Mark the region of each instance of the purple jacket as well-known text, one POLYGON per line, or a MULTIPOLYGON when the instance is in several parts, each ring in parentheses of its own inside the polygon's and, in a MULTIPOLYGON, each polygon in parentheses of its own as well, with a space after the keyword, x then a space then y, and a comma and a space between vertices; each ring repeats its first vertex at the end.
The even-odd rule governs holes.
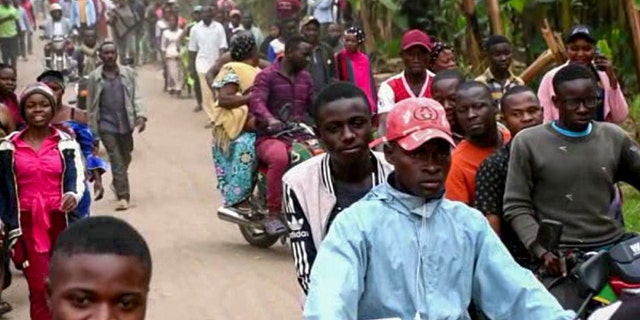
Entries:
POLYGON ((308 118, 308 109, 311 105, 314 97, 314 87, 311 75, 305 70, 302 71, 292 80, 280 72, 280 58, 270 66, 262 71, 256 76, 250 98, 250 111, 261 121, 266 121, 271 118, 279 119, 279 110, 288 103, 292 104, 291 115, 291 120, 296 121, 306 121, 308 118))

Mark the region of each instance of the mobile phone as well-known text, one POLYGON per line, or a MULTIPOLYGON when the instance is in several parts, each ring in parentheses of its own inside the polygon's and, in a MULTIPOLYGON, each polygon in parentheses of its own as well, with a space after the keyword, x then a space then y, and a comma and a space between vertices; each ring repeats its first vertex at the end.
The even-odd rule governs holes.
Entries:
POLYGON ((594 55, 594 65, 595 65, 597 70, 602 71, 606 71, 606 68, 602 66, 596 65, 595 64, 595 60, 602 58, 606 59, 605 55, 604 55, 600 49, 601 48, 596 47, 594 55))

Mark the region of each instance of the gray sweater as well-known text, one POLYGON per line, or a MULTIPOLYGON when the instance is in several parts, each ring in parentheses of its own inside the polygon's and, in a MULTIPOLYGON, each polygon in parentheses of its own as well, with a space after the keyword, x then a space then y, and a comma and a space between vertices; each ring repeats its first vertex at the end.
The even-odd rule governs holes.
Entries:
POLYGON ((548 124, 525 130, 519 133, 512 142, 511 155, 504 199, 504 215, 527 248, 539 258, 546 251, 534 241, 539 227, 538 222, 544 219, 552 219, 560 222, 564 225, 561 246, 572 248, 591 248, 609 244, 620 238, 624 232, 624 227, 607 215, 612 196, 612 184, 619 181, 628 182, 636 188, 640 188, 640 152, 636 143, 618 126, 607 123, 593 123, 593 130, 587 137, 571 138, 560 134, 548 124))

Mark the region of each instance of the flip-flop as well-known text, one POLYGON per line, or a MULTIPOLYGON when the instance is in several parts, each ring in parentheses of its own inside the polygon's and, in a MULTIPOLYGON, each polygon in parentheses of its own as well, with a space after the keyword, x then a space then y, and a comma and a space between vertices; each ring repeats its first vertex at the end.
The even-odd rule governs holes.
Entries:
POLYGON ((272 236, 277 236, 283 234, 287 232, 287 228, 282 221, 278 218, 269 218, 269 217, 264 220, 263 225, 265 228, 266 233, 272 236))

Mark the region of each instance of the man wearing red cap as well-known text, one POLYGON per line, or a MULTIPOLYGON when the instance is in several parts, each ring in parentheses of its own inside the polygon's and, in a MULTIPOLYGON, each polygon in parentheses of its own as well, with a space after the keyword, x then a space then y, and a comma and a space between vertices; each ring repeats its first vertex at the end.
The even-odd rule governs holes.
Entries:
POLYGON ((433 76, 427 69, 429 62, 429 54, 431 47, 431 39, 427 34, 417 29, 413 29, 405 33, 402 39, 401 46, 402 50, 401 54, 405 70, 398 75, 394 76, 382 83, 378 92, 378 112, 380 115, 380 124, 379 129, 380 135, 384 135, 386 115, 393 108, 396 103, 409 98, 424 97, 431 98, 431 85, 433 76))
POLYGON ((301 4, 299 0, 276 0, 276 11, 278 19, 284 20, 285 19, 299 19, 300 14, 301 4))
POLYGON ((467 308, 472 299, 490 319, 549 320, 573 319, 573 312, 563 310, 532 273, 517 265, 483 216, 477 211, 462 203, 444 199, 444 183, 449 170, 454 142, 444 109, 437 101, 425 98, 409 98, 395 105, 388 115, 387 135, 376 142, 384 142, 384 156, 395 168, 384 183, 375 187, 361 200, 352 205, 337 216, 322 243, 311 273, 310 288, 304 311, 304 318, 317 320, 330 319, 468 319, 467 308))

